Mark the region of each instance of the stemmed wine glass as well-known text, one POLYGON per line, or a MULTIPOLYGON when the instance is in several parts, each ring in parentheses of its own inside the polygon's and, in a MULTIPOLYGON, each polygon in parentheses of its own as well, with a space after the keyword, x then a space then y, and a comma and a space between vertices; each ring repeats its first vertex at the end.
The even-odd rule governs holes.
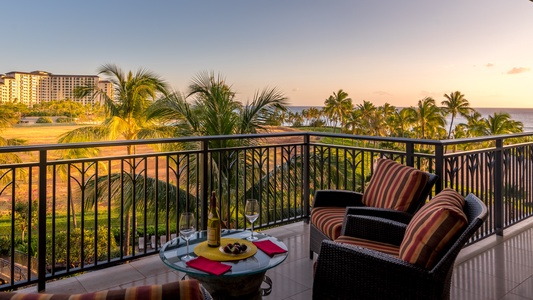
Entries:
POLYGON ((253 235, 254 231, 254 223, 258 217, 259 215, 259 205, 257 200, 255 199, 248 199, 246 202, 245 208, 245 212, 244 213, 246 217, 251 224, 251 236, 246 239, 252 241, 254 240, 259 239, 253 235))
POLYGON ((194 214, 189 212, 186 212, 181 214, 179 222, 179 226, 180 236, 184 239, 186 240, 186 255, 182 257, 183 262, 184 261, 188 261, 194 258, 195 257, 190 256, 189 253, 189 241, 190 237, 194 234, 196 230, 195 227, 195 219, 194 214))

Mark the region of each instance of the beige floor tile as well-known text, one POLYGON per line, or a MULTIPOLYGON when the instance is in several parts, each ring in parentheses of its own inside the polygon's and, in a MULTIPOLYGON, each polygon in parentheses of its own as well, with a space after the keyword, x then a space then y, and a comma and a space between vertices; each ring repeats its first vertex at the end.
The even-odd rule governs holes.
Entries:
MULTIPOLYGON (((75 294, 88 292, 78 280, 79 275, 75 277, 72 277, 60 280, 48 282, 46 285, 46 289, 43 293, 58 293, 75 294)), ((19 290, 18 292, 25 293, 33 293, 37 292, 37 286, 33 286, 28 288, 19 290)))
POLYGON ((144 276, 148 277, 164 272, 172 270, 162 262, 158 255, 154 255, 143 259, 141 259, 130 262, 130 266, 134 267, 134 268, 144 276))
POLYGON ((120 286, 122 288, 126 288, 132 286, 139 286, 157 284, 163 284, 167 283, 181 280, 182 276, 180 276, 174 272, 170 271, 167 271, 169 272, 156 274, 153 276, 147 277, 140 280, 135 281, 124 284, 120 286))

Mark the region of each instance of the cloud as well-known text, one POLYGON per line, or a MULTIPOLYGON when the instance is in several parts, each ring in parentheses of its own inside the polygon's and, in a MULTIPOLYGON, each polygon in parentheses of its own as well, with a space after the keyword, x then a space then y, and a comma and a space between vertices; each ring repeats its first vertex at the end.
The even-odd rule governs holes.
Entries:
POLYGON ((485 66, 488 68, 492 67, 495 65, 491 63, 487 63, 485 66))
POLYGON ((514 74, 519 74, 530 71, 530 68, 520 67, 514 67, 505 74, 511 75, 514 74))

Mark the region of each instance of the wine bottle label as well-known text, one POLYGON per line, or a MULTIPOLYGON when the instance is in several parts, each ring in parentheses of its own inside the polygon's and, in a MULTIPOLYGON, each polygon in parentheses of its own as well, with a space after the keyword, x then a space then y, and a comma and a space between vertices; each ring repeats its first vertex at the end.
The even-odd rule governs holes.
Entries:
POLYGON ((207 234, 208 245, 211 246, 219 246, 220 244, 220 230, 216 227, 212 228, 208 228, 207 231, 208 231, 207 234))

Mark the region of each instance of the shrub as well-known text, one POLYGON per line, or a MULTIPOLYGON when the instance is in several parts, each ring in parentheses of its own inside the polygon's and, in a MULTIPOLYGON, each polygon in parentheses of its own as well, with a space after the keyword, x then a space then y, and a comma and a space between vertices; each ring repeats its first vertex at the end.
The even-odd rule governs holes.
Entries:
POLYGON ((76 121, 72 118, 66 117, 59 117, 56 119, 56 123, 73 123, 76 121))
POLYGON ((49 117, 39 117, 36 121, 36 123, 53 123, 52 119, 49 117))
POLYGON ((37 236, 33 236, 32 235, 29 246, 27 240, 22 240, 18 238, 15 239, 15 250, 33 257, 36 257, 37 253, 38 245, 38 238, 37 236))
POLYGON ((11 245, 10 239, 9 236, 0 236, 0 255, 5 256, 9 254, 10 253, 11 245))
MULTIPOLYGON (((112 253, 118 253, 118 248, 114 239, 107 241, 107 235, 108 231, 106 227, 98 227, 98 248, 95 250, 94 243, 95 234, 94 230, 84 230, 83 237, 84 241, 83 250, 81 247, 82 233, 80 228, 72 229, 68 238, 65 231, 58 232, 55 236, 55 256, 55 265, 67 264, 67 240, 70 239, 70 257, 69 261, 71 266, 78 267, 81 263, 83 253, 84 264, 90 264, 94 263, 95 255, 97 260, 105 260, 107 256, 108 243, 112 253)), ((52 260, 51 252, 52 243, 51 236, 47 236, 47 251, 46 256, 47 264, 52 265, 52 260)))
POLYGON ((321 127, 325 126, 325 122, 324 121, 320 119, 317 119, 313 121, 308 125, 311 127, 321 127))
MULTIPOLYGON (((146 226, 146 236, 148 236, 148 237, 156 234, 155 226, 151 225, 147 225, 149 226, 146 226)), ((167 234, 166 226, 165 225, 161 225, 158 227, 157 234, 158 236, 162 236, 167 234)), ((140 226, 141 227, 137 227, 137 237, 141 237, 144 236, 144 227, 140 226)))

